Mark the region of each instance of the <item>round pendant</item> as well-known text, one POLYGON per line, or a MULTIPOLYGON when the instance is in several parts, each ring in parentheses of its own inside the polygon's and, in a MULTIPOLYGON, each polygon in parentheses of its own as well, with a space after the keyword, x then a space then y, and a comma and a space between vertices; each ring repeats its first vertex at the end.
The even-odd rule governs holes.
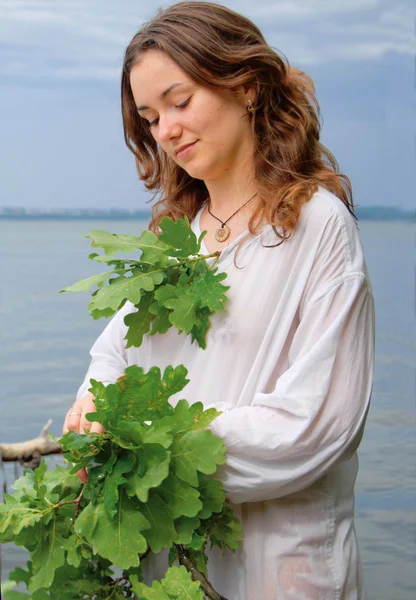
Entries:
POLYGON ((223 242, 227 240, 230 234, 230 230, 228 226, 227 225, 223 225, 215 231, 215 239, 219 242, 223 242))

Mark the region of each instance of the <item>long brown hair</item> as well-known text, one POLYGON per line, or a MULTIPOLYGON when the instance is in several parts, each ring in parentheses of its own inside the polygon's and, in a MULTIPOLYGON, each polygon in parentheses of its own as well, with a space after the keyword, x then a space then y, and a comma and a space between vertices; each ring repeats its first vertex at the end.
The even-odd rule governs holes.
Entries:
POLYGON ((326 147, 320 143, 320 114, 312 80, 305 73, 289 66, 286 60, 268 45, 259 29, 247 18, 221 5, 205 2, 181 2, 161 11, 135 35, 126 50, 123 68, 121 87, 123 126, 126 144, 135 156, 138 173, 148 190, 152 190, 158 199, 153 208, 153 216, 150 226, 156 232, 161 218, 167 215, 175 219, 187 216, 192 220, 208 196, 208 191, 203 181, 193 178, 158 147, 150 131, 147 121, 138 115, 130 84, 130 71, 143 53, 150 49, 162 50, 198 84, 212 89, 233 90, 241 86, 253 86, 257 93, 252 125, 255 140, 254 161, 256 184, 258 192, 254 209, 249 224, 250 233, 257 233, 264 220, 290 234, 296 225, 302 206, 321 185, 339 197, 353 214, 354 208, 350 180, 339 172, 336 160, 326 147))

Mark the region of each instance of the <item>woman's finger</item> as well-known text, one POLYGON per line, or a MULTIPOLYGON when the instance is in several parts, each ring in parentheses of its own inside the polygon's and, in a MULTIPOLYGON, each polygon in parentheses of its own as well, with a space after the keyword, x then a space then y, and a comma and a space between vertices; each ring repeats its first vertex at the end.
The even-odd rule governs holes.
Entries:
POLYGON ((78 432, 82 434, 90 431, 92 423, 85 418, 85 416, 90 411, 87 411, 82 414, 79 421, 79 428, 78 432))
POLYGON ((103 434, 105 431, 104 427, 99 423, 97 422, 92 422, 91 425, 90 432, 92 433, 103 434))
POLYGON ((82 414, 81 410, 76 410, 73 408, 68 411, 65 422, 64 427, 64 433, 68 433, 66 432, 69 431, 79 432, 80 419, 82 414))
POLYGON ((78 476, 84 484, 87 483, 88 479, 87 473, 85 468, 84 468, 77 472, 77 474, 78 476))

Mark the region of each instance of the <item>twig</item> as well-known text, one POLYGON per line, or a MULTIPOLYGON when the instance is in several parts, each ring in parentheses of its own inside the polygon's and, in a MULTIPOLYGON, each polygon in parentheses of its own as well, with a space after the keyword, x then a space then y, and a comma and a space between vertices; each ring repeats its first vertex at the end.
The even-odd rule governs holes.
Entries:
POLYGON ((186 567, 186 569, 191 573, 193 581, 198 581, 205 595, 211 600, 227 600, 224 596, 220 595, 212 586, 206 578, 195 566, 190 559, 186 550, 183 545, 175 544, 175 546, 178 552, 179 560, 180 564, 186 567))
POLYGON ((150 554, 151 550, 151 549, 149 546, 146 551, 141 555, 140 555, 139 559, 140 557, 140 562, 150 554))
POLYGON ((86 484, 84 484, 81 489, 81 491, 77 498, 73 499, 75 500, 61 502, 57 503, 56 507, 59 508, 65 505, 76 504, 76 509, 74 517, 74 521, 77 518, 79 511, 80 502, 83 496, 84 491, 86 484))

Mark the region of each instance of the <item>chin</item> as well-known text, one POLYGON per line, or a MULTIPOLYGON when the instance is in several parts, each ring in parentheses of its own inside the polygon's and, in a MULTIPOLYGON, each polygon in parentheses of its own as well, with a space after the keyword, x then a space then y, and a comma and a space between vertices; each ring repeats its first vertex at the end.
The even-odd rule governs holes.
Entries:
POLYGON ((212 166, 197 164, 197 161, 189 161, 189 164, 184 164, 178 165, 187 172, 189 176, 195 179, 203 180, 207 180, 215 178, 214 175, 214 170, 212 166))

